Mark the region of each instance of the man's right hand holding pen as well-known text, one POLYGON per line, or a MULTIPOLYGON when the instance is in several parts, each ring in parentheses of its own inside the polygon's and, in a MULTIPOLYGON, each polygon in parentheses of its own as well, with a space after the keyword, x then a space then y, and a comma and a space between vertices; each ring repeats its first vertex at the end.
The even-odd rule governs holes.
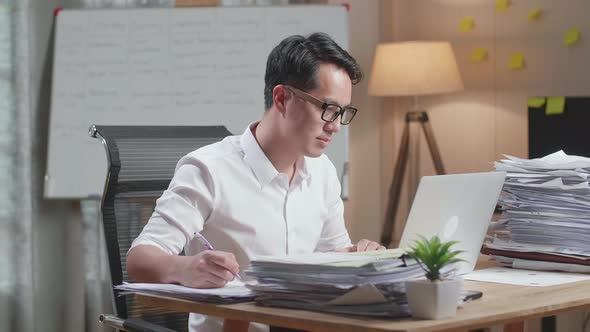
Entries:
POLYGON ((157 283, 167 283, 180 284, 188 287, 199 288, 218 288, 223 287, 229 282, 233 280, 239 271, 239 266, 235 257, 232 253, 213 250, 205 250, 194 256, 186 256, 172 255, 155 246, 149 245, 140 245, 130 250, 127 262, 127 268, 129 272, 129 277, 136 282, 157 283))
POLYGON ((196 288, 215 288, 224 287, 228 282, 233 280, 239 274, 239 266, 233 254, 227 252, 211 250, 205 250, 194 256, 186 256, 181 262, 179 281, 184 286, 196 288))

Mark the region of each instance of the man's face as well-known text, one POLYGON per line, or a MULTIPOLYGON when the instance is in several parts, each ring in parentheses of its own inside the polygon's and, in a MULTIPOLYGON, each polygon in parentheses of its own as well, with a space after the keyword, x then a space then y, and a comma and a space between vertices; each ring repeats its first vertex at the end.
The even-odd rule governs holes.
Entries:
MULTIPOLYGON (((290 97, 286 103, 287 131, 289 138, 290 145, 299 153, 309 157, 319 157, 330 143, 333 137, 341 129, 340 117, 332 122, 326 122, 321 118, 323 109, 297 96, 291 91, 284 92, 289 93, 290 97)), ((324 102, 332 104, 336 104, 342 107, 349 106, 351 102, 352 83, 346 71, 332 64, 319 64, 316 81, 317 85, 315 89, 306 91, 308 94, 324 102)))

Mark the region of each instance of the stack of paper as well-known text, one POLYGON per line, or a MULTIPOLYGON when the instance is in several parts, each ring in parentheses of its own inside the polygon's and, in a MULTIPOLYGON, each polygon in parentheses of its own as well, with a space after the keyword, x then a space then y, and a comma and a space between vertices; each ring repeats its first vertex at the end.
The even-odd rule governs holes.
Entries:
POLYGON ((494 237, 487 241, 482 252, 496 255, 495 259, 505 265, 514 267, 518 264, 521 268, 528 265, 540 269, 572 271, 572 267, 567 264, 582 265, 590 265, 590 187, 588 181, 590 174, 590 158, 571 156, 560 151, 542 158, 528 160, 509 156, 500 162, 494 163, 497 171, 507 171, 506 182, 499 201, 503 211, 501 220, 493 225, 494 237), (532 260, 536 263, 527 263, 522 260, 532 260), (538 262, 553 262, 544 265, 538 262))
POLYGON ((124 295, 132 293, 140 294, 164 296, 209 303, 224 304, 252 301, 254 298, 254 292, 247 288, 243 282, 236 279, 234 281, 227 283, 224 288, 201 289, 191 288, 174 284, 129 283, 125 283, 114 287, 122 292, 119 294, 124 295))
POLYGON ((398 317, 409 316, 404 281, 424 277, 424 271, 415 261, 408 258, 401 249, 389 249, 391 250, 351 253, 318 253, 306 255, 261 257, 254 258, 245 274, 256 278, 257 284, 247 285, 257 293, 256 301, 259 305, 304 309, 328 312, 377 316, 398 317))

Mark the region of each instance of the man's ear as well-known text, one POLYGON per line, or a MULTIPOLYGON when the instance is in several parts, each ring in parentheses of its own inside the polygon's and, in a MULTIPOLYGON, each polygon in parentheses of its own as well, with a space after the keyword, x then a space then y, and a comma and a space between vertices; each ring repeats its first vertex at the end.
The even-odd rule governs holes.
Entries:
POLYGON ((273 102, 278 111, 283 115, 286 109, 285 107, 285 103, 289 98, 289 93, 285 87, 284 85, 278 85, 273 88, 273 102))

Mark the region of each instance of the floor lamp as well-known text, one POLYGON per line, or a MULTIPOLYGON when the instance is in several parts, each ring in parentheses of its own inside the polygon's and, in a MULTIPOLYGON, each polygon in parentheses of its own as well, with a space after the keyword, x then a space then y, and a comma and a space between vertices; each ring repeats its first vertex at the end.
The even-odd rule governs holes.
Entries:
POLYGON ((458 91, 463 89, 463 85, 451 45, 447 42, 401 42, 381 44, 377 46, 369 84, 369 94, 373 96, 414 96, 414 108, 406 113, 404 127, 392 181, 390 188, 386 214, 381 235, 381 243, 387 246, 391 245, 393 235, 396 230, 395 219, 398 210, 402 184, 408 158, 408 153, 410 142, 409 127, 411 123, 415 122, 420 124, 425 135, 437 174, 445 174, 441 157, 426 110, 421 109, 418 105, 418 96, 458 91))

